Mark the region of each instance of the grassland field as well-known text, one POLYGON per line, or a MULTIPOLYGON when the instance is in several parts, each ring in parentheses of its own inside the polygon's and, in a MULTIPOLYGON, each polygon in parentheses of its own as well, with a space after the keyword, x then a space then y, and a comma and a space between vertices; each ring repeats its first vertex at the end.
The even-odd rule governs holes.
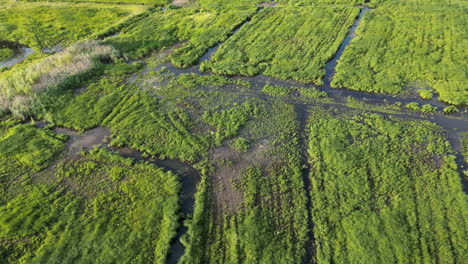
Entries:
MULTIPOLYGON (((468 259, 468 207, 467 198, 468 128, 464 23, 466 16, 464 1, 339 0, 281 1, 261 5, 262 1, 197 0, 180 3, 161 1, 0 1, 0 41, 34 48, 35 52, 13 66, 0 70, 0 263, 250 263, 466 263, 468 259), (348 33, 359 14, 363 15, 354 36, 348 33), (325 65, 334 60, 337 65, 332 75, 325 65), (56 46, 62 48, 49 54, 42 49, 56 46), (324 78, 331 78, 331 87, 324 83, 324 78), (362 13, 362 4, 372 8, 362 13), (345 40, 350 40, 346 47, 340 47, 345 40)), ((0 46, 0 61, 7 61, 19 51, 13 47, 0 46)))

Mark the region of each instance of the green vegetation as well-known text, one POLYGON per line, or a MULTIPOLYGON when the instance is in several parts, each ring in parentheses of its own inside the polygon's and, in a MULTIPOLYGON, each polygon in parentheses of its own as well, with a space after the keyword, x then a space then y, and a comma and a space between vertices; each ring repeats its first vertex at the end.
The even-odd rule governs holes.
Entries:
POLYGON ((419 93, 420 97, 426 100, 428 100, 432 99, 433 95, 432 91, 430 90, 421 90, 419 93))
POLYGON ((216 144, 220 144, 226 139, 236 136, 239 129, 248 121, 250 116, 255 112, 255 105, 248 103, 244 103, 244 104, 225 110, 213 113, 209 112, 205 112, 202 118, 204 121, 213 126, 216 127, 215 140, 216 144))
POLYGON ((56 100, 50 97, 55 96, 53 88, 62 89, 68 89, 75 88, 82 81, 89 77, 89 73, 99 64, 99 59, 107 58, 108 60, 112 56, 113 50, 111 47, 102 45, 95 41, 76 44, 59 53, 22 68, 4 73, 0 78, 0 114, 10 111, 15 116, 23 119, 33 114, 33 104, 40 104, 39 97, 46 93, 44 100, 56 100))
POLYGON ((32 2, 38 2, 42 1, 53 2, 76 2, 80 3, 84 2, 97 3, 101 3, 128 4, 137 4, 158 5, 164 5, 170 2, 171 1, 165 0, 23 0, 21 1, 32 2))
POLYGON ((231 143, 231 145, 232 147, 237 150, 243 152, 247 151, 250 147, 249 140, 241 137, 237 138, 231 143))
POLYGON ((281 86, 275 86, 267 84, 262 88, 262 92, 274 97, 287 96, 290 94, 291 90, 290 88, 281 86))
MULTIPOLYGON (((357 30, 358 36, 346 49, 337 66, 335 76, 332 82, 333 87, 381 93, 401 93, 403 86, 414 83, 426 84, 434 89, 439 95, 439 100, 452 104, 461 105, 468 103, 467 76, 464 66, 467 59, 466 49, 464 44, 467 37, 465 26, 465 13, 458 8, 452 8, 440 6, 434 7, 426 7, 422 13, 420 8, 396 7, 390 9, 380 8, 370 11, 364 16, 362 24, 357 30), (447 35, 448 28, 451 33, 447 35)), ((423 98, 428 98, 429 94, 424 93, 423 98)))
POLYGON ((467 207, 466 198, 462 191, 456 164, 448 143, 443 138, 438 127, 430 123, 389 120, 378 115, 349 115, 333 116, 326 113, 319 112, 313 114, 309 123, 309 160, 311 167, 310 177, 312 184, 311 194, 313 207, 312 212, 317 253, 317 263, 427 263, 436 260, 445 263, 462 263, 467 257, 467 207))
MULTIPOLYGON (((86 263, 90 262, 113 263, 118 262, 153 263, 165 263, 170 243, 178 224, 177 211, 179 207, 178 202, 179 183, 174 174, 164 172, 153 165, 137 163, 102 150, 95 150, 78 158, 59 163, 53 170, 42 172, 39 183, 32 174, 23 175, 21 190, 17 195, 2 195, 2 199, 0 223, 2 227, 0 234, 2 238, 0 255, 9 263, 86 263)), ((19 185, 12 178, 10 184, 19 185)))
POLYGON ((313 82, 320 85, 325 72, 323 67, 334 55, 359 12, 357 8, 286 8, 266 8, 252 18, 252 21, 226 42, 222 44, 210 61, 202 63, 201 67, 202 71, 212 71, 219 74, 252 76, 262 74, 282 79, 291 79, 303 82, 313 82))
MULTIPOLYGON (((464 157, 466 162, 468 163, 468 132, 463 132, 461 136, 462 154, 464 157)), ((466 168, 465 171, 465 176, 468 177, 468 168, 466 168)))
POLYGON ((132 95, 128 95, 118 104, 104 121, 104 124, 110 127, 114 135, 111 144, 115 146, 127 146, 153 155, 157 155, 163 158, 176 158, 186 161, 194 161, 207 151, 208 144, 206 138, 200 135, 191 134, 189 128, 192 121, 189 116, 183 109, 179 108, 171 109, 166 113, 162 111, 161 106, 156 99, 143 92, 137 92, 132 95))
POLYGON ((450 114, 459 112, 458 108, 454 106, 447 106, 449 107, 445 107, 443 110, 444 114, 450 114))
POLYGON ((262 92, 275 97, 279 97, 283 96, 283 97, 291 95, 291 92, 296 91, 300 94, 299 95, 305 98, 314 99, 322 98, 327 97, 327 93, 323 91, 320 91, 313 87, 309 88, 301 87, 290 87, 266 84, 263 88, 262 92))
POLYGON ((142 8, 138 7, 113 7, 109 6, 105 7, 101 6, 97 7, 81 5, 56 5, 20 3, 16 4, 8 5, 0 11, 0 39, 15 41, 36 49, 37 51, 57 45, 66 46, 83 38, 99 31, 114 24, 119 21, 133 14, 142 12, 142 8))
POLYGON ((15 55, 15 53, 12 49, 6 48, 0 48, 0 61, 3 61, 8 59, 15 55))
POLYGON ((183 241, 187 248, 180 263, 301 263, 307 249, 308 219, 306 211, 306 199, 302 177, 299 144, 296 134, 298 127, 293 106, 277 100, 268 105, 258 101, 259 112, 245 127, 241 133, 242 137, 252 139, 251 144, 256 146, 261 141, 275 142, 266 145, 267 153, 258 152, 261 148, 252 148, 241 155, 247 160, 234 160, 232 165, 226 166, 215 164, 219 170, 237 170, 244 167, 231 178, 225 179, 229 184, 223 187, 217 187, 221 183, 214 182, 217 177, 227 177, 222 174, 217 174, 216 170, 207 170, 208 175, 215 174, 200 183, 196 197, 196 203, 193 218, 186 223, 189 229, 183 241), (229 194, 234 199, 225 201, 220 196, 229 194), (211 188, 216 191, 222 191, 219 195, 210 193, 211 188), (266 155, 259 159, 257 155, 266 155), (206 182, 211 178, 212 184, 206 182))
MULTIPOLYGON (((444 39, 461 40, 460 26, 463 7, 461 0, 370 0, 281 0, 277 2, 212 0, 178 1, 168 5, 166 0, 136 0, 134 6, 127 0, 88 0, 95 3, 33 2, 0 1, 0 45, 15 50, 25 42, 36 47, 50 47, 54 42, 69 46, 53 55, 36 52, 11 68, 1 69, 0 84, 0 263, 178 263, 182 264, 229 263, 465 263, 468 258, 468 205, 459 177, 467 174, 461 154, 468 160, 468 133, 464 127, 467 110, 461 105, 442 108, 415 102, 403 96, 419 96, 428 100, 442 97, 443 92, 433 84, 440 81, 457 82, 464 74, 460 63, 466 57, 461 45, 444 39), (328 98, 326 89, 262 76, 251 78, 236 76, 261 74, 304 82, 321 83, 326 62, 333 57, 359 11, 358 3, 379 7, 369 12, 358 32, 358 36, 346 50, 340 64, 359 65, 375 55, 371 78, 383 78, 369 86, 380 91, 407 92, 399 96, 370 95, 351 91, 333 91, 328 98), (365 42, 372 31, 365 55, 353 58, 348 54, 365 42), (425 48, 444 55, 440 57, 422 55, 411 51, 425 48), (171 254, 179 241, 184 246, 183 257, 171 254), (397 54, 395 39, 405 43, 397 54), (421 120, 435 120, 446 128, 421 120), (428 66, 422 61, 432 60, 437 64, 428 66), (431 75, 434 65, 441 75, 431 75), (21 29, 34 34, 20 36, 21 29), (393 83, 392 75, 402 83, 393 83), (200 71, 194 65, 201 61, 200 71), (85 38, 98 40, 76 41, 85 38)), ((366 73, 354 73, 350 67, 353 80, 366 82, 366 73)), ((454 98, 463 100, 464 88, 454 98)), ((343 68, 336 75, 343 79, 343 68)))
MULTIPOLYGON (((437 109, 437 107, 432 106, 429 104, 425 104, 420 107, 418 103, 414 102, 412 102, 405 105, 406 108, 412 111, 426 113, 431 113, 436 111, 437 109)), ((446 113, 445 110, 444 108, 444 113, 446 113)))
MULTIPOLYGON (((54 134, 44 130, 37 129, 30 125, 20 125, 11 127, 13 123, 8 121, 0 122, 0 161, 2 165, 8 167, 9 164, 21 164, 20 166, 29 168, 33 171, 38 171, 45 168, 49 162, 57 156, 57 153, 64 149, 63 137, 61 138, 54 134)), ((8 169, 3 172, 8 174, 8 169)))
POLYGON ((315 99, 320 98, 324 98, 328 96, 326 92, 324 91, 320 91, 315 88, 306 88, 300 87, 302 88, 297 88, 298 91, 301 96, 308 98, 315 99))
POLYGON ((171 56, 171 62, 178 67, 187 67, 196 64, 201 56, 207 52, 209 48, 214 46, 218 43, 227 39, 234 29, 255 12, 255 8, 234 10, 220 12, 214 11, 202 11, 190 8, 183 9, 169 9, 163 12, 155 12, 135 23, 123 28, 119 36, 107 40, 108 43, 121 50, 132 57, 142 57, 152 51, 175 44, 183 41, 183 45, 174 52, 171 56))

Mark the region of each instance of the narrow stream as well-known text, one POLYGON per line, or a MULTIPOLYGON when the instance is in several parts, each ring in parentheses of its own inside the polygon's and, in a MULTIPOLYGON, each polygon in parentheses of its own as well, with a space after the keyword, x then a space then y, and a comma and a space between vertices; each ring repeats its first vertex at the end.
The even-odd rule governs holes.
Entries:
MULTIPOLYGON (((282 80, 267 76, 259 75, 253 77, 237 76, 229 76, 235 79, 239 79, 251 82, 253 85, 252 89, 248 93, 260 98, 264 98, 268 101, 268 96, 261 92, 262 87, 266 84, 277 85, 289 87, 302 87, 315 88, 327 92, 333 103, 311 102, 306 102, 302 101, 297 98, 289 98, 284 99, 286 102, 294 104, 299 124, 300 134, 300 141, 303 147, 302 154, 303 164, 308 166, 306 137, 307 107, 315 105, 327 105, 334 108, 338 107, 344 111, 351 111, 356 109, 346 106, 347 98, 352 97, 368 104, 379 105, 384 105, 400 103, 405 104, 411 102, 416 102, 420 104, 430 104, 439 108, 439 111, 446 106, 443 102, 439 101, 435 98, 431 100, 423 100, 418 94, 402 94, 394 95, 363 92, 346 89, 335 89, 330 86, 331 81, 335 73, 337 63, 346 48, 356 36, 356 31, 365 13, 371 10, 363 5, 358 16, 339 48, 335 56, 325 66, 325 71, 324 84, 318 87, 311 84, 305 84, 289 80, 282 80)), ((395 114, 378 113, 387 116, 392 116, 405 119, 413 119, 433 122, 447 130, 447 139, 456 153, 456 159, 465 193, 468 193, 468 183, 463 176, 462 168, 466 167, 466 163, 461 155, 460 142, 460 132, 464 131, 468 131, 468 120, 464 111, 465 107, 462 107, 460 113, 456 115, 450 116, 443 115, 439 112, 432 114, 422 114, 402 109, 395 114)), ((179 230, 176 243, 172 245, 169 263, 176 263, 183 254, 184 249, 179 239, 187 230, 182 226, 179 230)), ((200 72, 198 65, 185 69, 175 68, 170 62, 151 70, 157 70, 164 66, 173 73, 177 75, 194 73, 200 75, 213 75, 209 73, 200 72)), ((306 250, 305 258, 303 263, 309 263, 313 259, 314 251, 314 240, 312 230, 313 224, 309 209, 308 213, 310 234, 308 234, 309 246, 306 250)), ((312 205, 310 195, 310 185, 309 174, 310 168, 306 167, 303 172, 304 187, 307 194, 307 207, 311 209, 312 205)), ((215 46, 210 48, 199 60, 201 62, 211 59, 214 54, 222 43, 219 43, 215 46)), ((249 22, 249 19, 233 31, 233 35, 243 26, 249 22)), ((372 110, 366 110, 366 112, 375 112, 372 110)), ((191 213, 191 211, 184 211, 184 213, 191 213)), ((193 205, 193 202, 186 202, 193 205)))
POLYGON ((179 177, 181 184, 181 192, 179 196, 181 207, 181 218, 179 221, 179 227, 177 231, 177 234, 172 243, 166 263, 171 264, 177 264, 181 257, 183 256, 185 249, 180 240, 183 235, 187 232, 187 228, 183 222, 193 214, 195 199, 196 187, 200 179, 199 172, 189 165, 178 160, 168 159, 162 160, 143 157, 141 152, 127 148, 118 148, 108 147, 109 150, 116 152, 123 157, 132 158, 139 161, 145 161, 151 163, 164 170, 170 171, 179 177))
POLYGON ((356 36, 356 30, 360 24, 362 19, 362 18, 366 12, 370 10, 369 8, 365 7, 361 8, 358 17, 354 23, 351 27, 348 33, 339 48, 333 59, 326 63, 325 68, 325 76, 323 81, 324 85, 322 86, 326 87, 330 87, 330 83, 335 74, 335 70, 337 63, 337 62, 341 57, 345 49, 356 36))
POLYGON ((312 203, 311 193, 310 170, 310 166, 308 158, 308 146, 307 142, 308 138, 307 132, 308 110, 308 106, 304 104, 295 104, 295 110, 299 126, 298 138, 301 149, 301 157, 304 168, 302 171, 302 177, 307 200, 306 209, 307 207, 308 229, 308 235, 307 233, 308 240, 306 244, 306 252, 304 257, 303 264, 308 264, 312 262, 314 254, 315 248, 315 240, 313 234, 313 226, 314 226, 311 213, 312 203))
POLYGON ((26 47, 21 47, 19 52, 9 59, 5 61, 1 61, 0 64, 0 68, 5 67, 11 67, 27 58, 30 55, 34 52, 32 48, 26 47))
MULTIPOLYGON (((176 237, 173 239, 167 260, 168 264, 176 264, 184 253, 184 247, 179 239, 188 231, 183 222, 193 214, 195 199, 196 187, 200 179, 200 173, 189 165, 178 160, 170 159, 161 160, 143 156, 143 153, 129 148, 118 148, 107 145, 108 140, 111 135, 109 129, 102 127, 98 127, 88 130, 81 134, 77 131, 60 127, 55 127, 53 131, 58 134, 64 134, 69 136, 70 138, 67 144, 67 155, 77 155, 83 150, 88 151, 96 147, 100 147, 119 154, 120 156, 133 159, 139 161, 148 162, 157 166, 165 171, 169 171, 177 175, 181 184, 181 191, 179 195, 181 217, 179 221, 179 226, 176 237)), ((38 128, 45 128, 49 124, 46 122, 36 122, 35 125, 38 128)))
POLYGON ((252 17, 262 10, 264 7, 260 6, 257 11, 236 27, 233 30, 226 40, 218 42, 215 46, 208 48, 207 52, 200 57, 197 64, 188 68, 177 68, 172 65, 172 63, 168 62, 157 67, 154 71, 157 71, 163 67, 164 67, 176 74, 190 74, 192 73, 200 75, 211 75, 211 73, 204 73, 200 71, 200 65, 202 62, 210 60, 215 53, 221 45, 227 41, 234 35, 241 30, 241 28, 250 23, 252 17))

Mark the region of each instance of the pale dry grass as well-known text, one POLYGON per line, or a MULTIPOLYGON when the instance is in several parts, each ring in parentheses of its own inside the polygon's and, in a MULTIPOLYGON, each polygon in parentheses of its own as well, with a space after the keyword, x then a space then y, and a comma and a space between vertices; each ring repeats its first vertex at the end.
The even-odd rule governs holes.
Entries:
POLYGON ((60 83, 70 76, 90 70, 94 65, 94 58, 101 56, 111 57, 115 51, 112 47, 100 44, 98 41, 89 41, 78 43, 65 49, 61 52, 55 54, 40 61, 13 72, 6 73, 4 76, 0 77, 0 111, 11 111, 15 116, 22 118, 29 113, 23 112, 27 109, 24 104, 30 105, 37 94, 44 90, 60 83))

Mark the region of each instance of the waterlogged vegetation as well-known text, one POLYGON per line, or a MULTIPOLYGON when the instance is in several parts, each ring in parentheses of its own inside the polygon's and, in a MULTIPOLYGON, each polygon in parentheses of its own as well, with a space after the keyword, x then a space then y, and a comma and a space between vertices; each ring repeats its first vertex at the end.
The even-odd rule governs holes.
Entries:
POLYGON ((353 23, 359 12, 358 8, 299 8, 266 8, 251 19, 253 20, 226 42, 222 44, 210 61, 201 63, 201 71, 211 71, 218 74, 251 76, 262 74, 282 79, 291 79, 303 82, 312 82, 320 84, 325 73, 324 68, 326 62, 332 58, 343 40, 349 28, 353 23))
POLYGON ((269 95, 274 97, 278 97, 282 96, 284 97, 292 95, 293 93, 297 93, 300 96, 311 99, 323 98, 327 97, 327 92, 323 91, 320 91, 313 87, 308 88, 304 87, 289 87, 277 85, 273 85, 267 84, 262 88, 262 92, 269 95))
POLYGON ((311 115, 309 125, 309 155, 311 187, 311 196, 313 201, 312 216, 314 220, 314 236, 316 243, 317 263, 427 263, 437 259, 444 263, 463 263, 467 256, 466 238, 467 210, 466 198, 461 188, 455 157, 448 143, 443 137, 439 127, 427 122, 413 122, 387 119, 379 115, 333 115, 322 111, 311 115))
MULTIPOLYGON (((333 65, 337 59, 343 64, 349 51, 360 42, 375 16, 397 16, 397 10, 413 14, 416 7, 423 10, 416 15, 444 13, 448 7, 462 6, 461 2, 451 1, 444 6, 431 1, 357 1, 324 0, 263 2, 259 1, 176 1, 171 4, 155 1, 137 1, 139 8, 124 0, 105 3, 15 2, 0 0, 2 5, 24 7, 121 9, 128 14, 105 26, 68 38, 70 46, 53 54, 35 52, 24 61, 0 73, 0 262, 15 263, 308 263, 466 263, 468 206, 459 180, 466 176, 467 144, 466 108, 437 102, 443 95, 427 82, 404 83, 406 93, 396 97, 330 89, 328 84, 318 88, 309 83, 321 84, 327 61, 327 79, 335 80, 333 65), (344 57, 334 56, 346 34, 348 42, 354 35, 348 30, 362 8, 361 3, 376 7, 358 30, 359 36, 346 47, 344 57), (70 44, 80 38, 99 39, 70 44)), ((458 31, 448 23, 436 28, 455 35, 458 31)), ((398 16, 401 20, 391 26, 414 20, 413 16, 398 16)), ((0 40, 0 44, 8 43, 14 51, 23 46, 17 43, 0 40)), ((366 55, 347 62, 362 63, 366 55)), ((431 40, 429 31, 419 43, 431 40)), ((447 81, 458 80, 446 74, 447 81)))
POLYGON ((420 4, 413 7, 394 6, 390 8, 380 7, 367 13, 357 31, 358 36, 346 49, 337 66, 336 74, 332 82, 332 87, 382 93, 400 93, 407 90, 412 91, 417 90, 421 86, 424 90, 419 94, 425 99, 432 99, 432 92, 437 94, 439 100, 456 105, 464 105, 468 104, 467 77, 465 66, 468 55, 466 51, 466 15, 461 8, 441 5, 435 6, 420 4))
POLYGON ((295 119, 294 107, 276 100, 270 104, 259 104, 259 112, 246 126, 241 135, 251 141, 251 148, 240 156, 228 147, 219 148, 215 153, 215 168, 211 170, 210 177, 200 184, 193 217, 188 223, 188 232, 184 240, 186 247, 186 253, 181 260, 182 263, 301 263, 308 249, 308 218, 306 210, 307 199, 303 184, 300 157, 300 148, 297 134, 298 124, 295 119), (222 197, 227 195, 230 199, 222 197), (215 192, 211 192, 211 187, 215 192))

